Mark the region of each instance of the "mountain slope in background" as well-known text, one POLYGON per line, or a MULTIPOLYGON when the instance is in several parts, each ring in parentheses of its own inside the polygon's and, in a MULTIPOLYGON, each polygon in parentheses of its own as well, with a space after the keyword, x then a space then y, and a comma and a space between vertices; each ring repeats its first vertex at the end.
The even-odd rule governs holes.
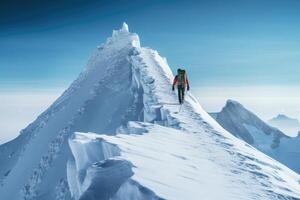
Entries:
POLYGON ((269 120, 268 123, 273 126, 278 128, 284 132, 290 135, 297 135, 300 130, 300 122, 296 119, 290 118, 285 115, 281 114, 280 114, 275 117, 269 120))
POLYGON ((232 100, 228 100, 225 106, 220 113, 212 113, 211 116, 224 128, 237 137, 242 139, 253 146, 270 156, 283 163, 292 169, 299 173, 300 171, 300 152, 299 148, 300 142, 300 136, 294 138, 286 135, 282 132, 276 128, 270 126, 238 102, 232 100))
POLYGON ((176 94, 169 91, 173 76, 165 59, 159 56, 157 52, 148 48, 141 47, 138 35, 128 31, 128 27, 125 23, 121 30, 115 31, 105 44, 101 45, 90 59, 85 69, 60 98, 23 131, 15 140, 0 146, 0 177, 1 181, 0 199, 21 200, 90 200, 94 199, 113 200, 200 199, 248 199, 300 199, 299 175, 286 167, 233 136, 216 123, 201 107, 196 99, 190 94, 186 97, 186 101, 179 113, 176 94))

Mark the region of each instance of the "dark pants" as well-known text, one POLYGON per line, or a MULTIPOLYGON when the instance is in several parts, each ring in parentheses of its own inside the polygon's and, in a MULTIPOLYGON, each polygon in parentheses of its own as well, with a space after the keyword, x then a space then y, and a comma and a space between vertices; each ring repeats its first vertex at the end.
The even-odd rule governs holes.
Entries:
POLYGON ((185 87, 180 85, 179 84, 177 88, 178 90, 178 94, 179 104, 183 104, 185 92, 185 87))

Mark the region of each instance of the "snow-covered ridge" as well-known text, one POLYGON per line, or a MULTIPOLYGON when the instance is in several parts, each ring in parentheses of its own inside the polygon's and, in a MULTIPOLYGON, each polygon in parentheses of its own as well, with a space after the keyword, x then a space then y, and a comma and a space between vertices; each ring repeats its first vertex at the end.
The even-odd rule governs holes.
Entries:
MULTIPOLYGON (((134 170, 135 174, 132 179, 151 189, 158 195, 163 198, 172 199, 199 198, 195 196, 188 196, 186 189, 181 181, 171 184, 167 182, 172 180, 172 175, 166 179, 157 179, 141 170, 139 176, 146 176, 142 178, 137 178, 137 171, 146 167, 143 163, 155 162, 157 159, 164 163, 164 159, 155 158, 160 156, 170 144, 178 142, 177 140, 167 140, 164 136, 164 129, 158 125, 161 125, 174 128, 182 131, 181 134, 187 134, 191 135, 199 133, 199 137, 189 139, 198 141, 197 145, 192 145, 194 148, 199 145, 203 150, 199 151, 199 155, 206 155, 214 158, 214 162, 200 159, 201 165, 209 168, 202 167, 205 174, 210 174, 210 178, 214 179, 212 174, 219 174, 214 178, 223 180, 222 184, 218 185, 214 182, 210 183, 204 180, 206 187, 202 192, 206 191, 210 188, 218 188, 219 193, 215 196, 211 193, 207 194, 206 199, 216 199, 216 196, 224 199, 269 199, 292 198, 293 194, 284 192, 288 188, 298 187, 298 179, 292 171, 289 176, 294 177, 283 182, 279 181, 277 174, 282 174, 287 168, 279 164, 279 166, 268 164, 273 162, 269 158, 246 145, 240 141, 238 141, 225 131, 203 111, 196 100, 191 96, 188 97, 184 110, 180 115, 176 115, 177 108, 172 105, 176 100, 176 95, 173 94, 169 95, 165 88, 169 87, 171 82, 172 76, 166 62, 158 56, 157 52, 147 49, 142 48, 136 50, 131 58, 133 65, 133 74, 135 83, 143 94, 144 114, 144 119, 141 121, 146 121, 158 124, 156 130, 158 139, 157 142, 168 141, 162 144, 162 148, 157 148, 154 156, 144 151, 145 146, 157 147, 155 143, 151 144, 146 141, 155 136, 151 134, 151 125, 143 124, 138 124, 129 122, 127 126, 122 126, 116 131, 120 134, 142 134, 147 131, 150 138, 145 138, 142 146, 138 143, 130 142, 136 138, 135 136, 120 136, 111 138, 92 134, 77 133, 85 136, 90 143, 97 138, 105 139, 110 142, 120 145, 117 141, 119 137, 124 138, 124 144, 134 143, 131 147, 126 146, 120 146, 121 150, 121 159, 128 159, 135 166, 134 170), (134 155, 139 155, 150 159, 145 162, 133 159, 134 155), (172 189, 177 188, 177 193, 171 190, 162 192, 163 184, 172 189), (273 193, 268 189, 267 185, 278 192, 273 193), (227 179, 227 171, 231 171, 231 178, 227 179), (255 188, 255 193, 247 186, 250 185, 255 188), (227 155, 237 155, 231 160, 227 155), (242 176, 248 177, 245 180, 238 180, 242 176), (155 187, 155 181, 162 183, 155 187), (250 163, 243 164, 248 158, 250 163), (228 167, 223 174, 223 167, 228 167), (151 182, 142 180, 153 179, 151 182), (230 185, 232 189, 228 189, 226 186, 230 185), (228 159, 224 165, 224 158, 228 159), (283 186, 288 182, 288 186, 283 186), (205 144, 211 144, 207 147, 205 144), (135 146, 136 150, 132 150, 135 146), (261 170, 266 174, 262 174, 261 170), (230 170, 231 166, 233 171, 230 170)), ((199 179, 198 184, 186 184, 191 190, 189 194, 195 194, 195 188, 205 188, 199 179)), ((149 167, 150 172, 157 170, 157 165, 154 163, 153 168, 149 167)), ((171 169, 162 165, 160 169, 164 172, 171 169)), ((192 173, 204 175, 197 170, 194 170, 192 173)), ((175 157, 181 158, 185 158, 185 156, 175 154, 175 157)), ((170 133, 177 131, 173 129, 166 129, 170 133)), ((188 159, 197 159, 192 157, 188 159)), ((179 136, 175 134, 175 138, 179 136)), ((170 151, 175 150, 171 148, 170 151)))
MULTIPOLYGON (((179 199, 184 199, 187 190, 192 193, 197 191, 208 199, 215 199, 217 194, 226 199, 300 199, 299 175, 234 137, 215 122, 201 107, 196 99, 189 93, 180 114, 178 110, 176 94, 169 91, 173 75, 165 59, 155 51, 148 48, 141 47, 138 35, 130 32, 127 25, 123 24, 122 29, 115 31, 105 44, 99 46, 89 61, 85 69, 57 101, 34 122, 15 140, 0 147, 0 163, 6 163, 0 166, 2 184, 0 188, 0 199, 20 200, 49 199, 106 199, 121 200, 175 198, 169 191, 176 191, 179 199), (169 171, 168 177, 160 179, 152 174, 157 170, 155 163, 166 172, 168 164, 178 166, 175 171, 169 171), (179 174, 182 176, 178 180, 185 180, 184 187, 180 187, 181 181, 177 182, 179 174), (199 178, 194 180, 186 180, 192 176, 199 178), (168 162, 170 152, 173 163, 168 162), (145 165, 142 161, 147 161, 150 165, 145 165), (205 179, 199 179, 205 174, 205 179), (91 131, 95 134, 86 134, 91 131)), ((191 195, 189 199, 200 199, 191 195)))
POLYGON ((242 139, 253 146, 275 159, 286 165, 293 170, 299 173, 300 171, 300 153, 299 149, 300 141, 300 137, 288 137, 282 132, 276 128, 270 126, 257 117, 255 114, 245 108, 244 106, 237 102, 230 99, 220 113, 213 113, 214 118, 227 130, 237 137, 242 139))
POLYGON ((261 129, 265 135, 270 137, 269 142, 269 146, 273 148, 279 147, 278 146, 281 138, 289 137, 284 134, 284 133, 277 129, 270 126, 260 119, 253 113, 245 108, 243 105, 236 101, 232 100, 228 100, 220 113, 214 114, 216 120, 227 130, 233 134, 237 137, 241 138, 250 144, 258 143, 254 140, 258 139, 254 134, 253 136, 253 131, 247 129, 253 127, 257 129, 261 129))
MULTIPOLYGON (((0 159, 7 164, 0 167, 2 186, 0 195, 5 198, 13 194, 17 198, 35 199, 45 192, 50 193, 51 198, 53 198, 54 191, 62 185, 61 183, 66 181, 66 172, 56 173, 57 170, 62 168, 70 154, 70 150, 68 150, 67 139, 74 131, 91 131, 99 133, 104 133, 115 134, 117 128, 125 124, 129 120, 144 120, 154 122, 164 121, 160 116, 155 117, 155 113, 160 111, 152 97, 147 99, 142 96, 144 92, 140 82, 141 81, 147 82, 155 79, 142 76, 146 73, 138 67, 141 59, 139 58, 140 50, 139 37, 135 34, 129 32, 126 24, 124 24, 122 30, 114 31, 112 37, 107 39, 107 42, 99 47, 89 61, 85 69, 73 83, 53 105, 38 117, 38 119, 27 127, 17 139, 9 143, 2 145, 1 155, 0 159), (44 188, 42 184, 51 181, 53 186, 44 188), (147 108, 144 109, 144 100, 147 108), (39 149, 38 153, 35 149, 39 149)), ((165 62, 165 60, 159 57, 158 53, 149 49, 144 50, 150 53, 148 56, 150 60, 154 57, 158 57, 157 62, 165 62)), ((151 88, 144 87, 146 93, 148 91, 151 96, 151 88)), ((68 197, 68 190, 64 189, 68 197)), ((171 75, 170 69, 168 74, 171 75)))
MULTIPOLYGON (((131 103, 133 100, 130 89, 131 79, 130 64, 127 59, 129 54, 135 46, 139 47, 139 37, 135 34, 129 33, 125 23, 123 27, 120 31, 114 31, 113 35, 101 48, 97 50, 89 61, 86 68, 64 93, 52 106, 39 116, 37 120, 24 129, 19 137, 15 140, 0 147, 1 151, 1 160, 8 164, 0 167, 1 177, 4 186, 2 195, 6 195, 11 196, 12 193, 19 197, 23 196, 28 199, 33 198, 37 198, 40 192, 41 183, 47 181, 50 177, 47 173, 56 173, 53 166, 62 167, 60 163, 65 163, 68 158, 69 152, 66 142, 68 137, 76 130, 102 132, 98 129, 105 129, 105 132, 110 132, 114 133, 115 128, 120 125, 122 120, 135 119, 136 116, 128 116, 132 114, 131 109, 136 105, 131 103), (112 123, 112 118, 108 119, 102 116, 103 124, 94 123, 102 117, 92 116, 94 121, 90 120, 86 109, 94 115, 99 115, 95 112, 95 102, 99 102, 100 107, 106 104, 106 108, 99 108, 99 114, 104 112, 109 114, 123 112, 123 116, 116 117, 117 124, 112 123), (112 96, 120 98, 115 99, 116 110, 110 109, 107 105, 111 102, 114 106, 114 101, 112 96), (102 91, 108 92, 107 97, 101 101, 102 91), (124 98, 129 100, 124 100, 122 105, 116 102, 124 98), (15 189, 24 192, 10 192, 10 189, 15 189), (118 106, 121 107, 121 111, 117 110, 118 106), (18 184, 15 183, 18 176, 18 184), (35 151, 39 148, 39 152, 35 151)), ((57 183, 52 183, 60 185, 60 179, 66 180, 66 172, 62 172, 57 179, 57 183)), ((55 190, 55 188, 47 188, 47 191, 55 190)))

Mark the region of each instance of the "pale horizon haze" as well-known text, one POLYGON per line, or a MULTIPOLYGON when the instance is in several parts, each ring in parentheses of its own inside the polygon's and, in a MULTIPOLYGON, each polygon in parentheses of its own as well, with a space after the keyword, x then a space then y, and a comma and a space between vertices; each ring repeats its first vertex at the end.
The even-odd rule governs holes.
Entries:
MULTIPOLYGON (((229 99, 235 100, 239 102, 266 122, 279 114, 284 114, 290 117, 300 119, 300 108, 299 104, 300 100, 300 94, 296 97, 291 95, 298 92, 300 88, 282 87, 283 86, 271 87, 219 87, 213 86, 215 87, 197 87, 190 90, 196 96, 202 107, 208 112, 219 112, 229 99)), ((45 90, 39 89, 35 90, 25 89, 22 91, 4 91, 0 92, 0 130, 0 144, 7 142, 19 135, 19 131, 24 128, 32 122, 56 100, 63 92, 66 88, 46 89, 45 90)), ((295 137, 297 133, 288 135, 295 137)))

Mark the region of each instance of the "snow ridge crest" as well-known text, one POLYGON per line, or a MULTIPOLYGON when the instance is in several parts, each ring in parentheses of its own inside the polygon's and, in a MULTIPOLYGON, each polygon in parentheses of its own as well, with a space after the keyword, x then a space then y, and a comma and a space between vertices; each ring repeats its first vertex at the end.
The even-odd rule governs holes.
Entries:
POLYGON ((124 22, 121 29, 117 30, 113 30, 112 37, 108 38, 106 44, 102 45, 105 46, 110 45, 112 44, 120 46, 121 45, 127 46, 128 44, 131 46, 136 47, 140 47, 140 41, 139 36, 135 33, 133 33, 129 32, 129 28, 127 24, 127 23, 124 22))

